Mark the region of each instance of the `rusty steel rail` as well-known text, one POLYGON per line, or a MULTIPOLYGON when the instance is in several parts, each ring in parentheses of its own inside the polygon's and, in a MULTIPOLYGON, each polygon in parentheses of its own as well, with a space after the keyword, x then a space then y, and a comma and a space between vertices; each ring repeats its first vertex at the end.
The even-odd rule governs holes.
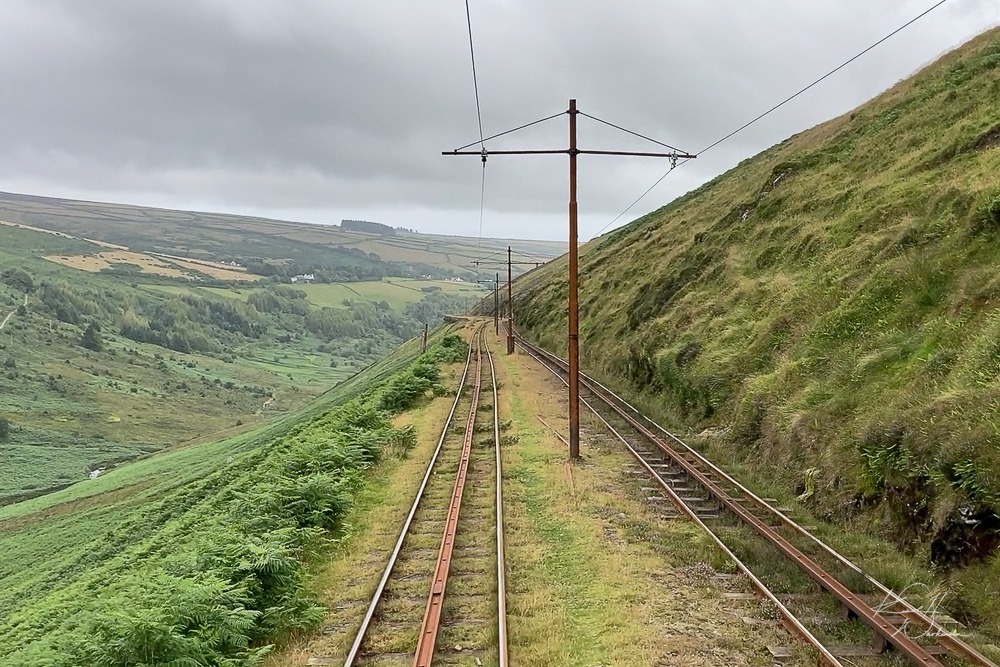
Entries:
POLYGON ((450 427, 467 380, 472 359, 472 345, 470 345, 465 365, 452 406, 442 429, 435 449, 430 459, 409 511, 402 525, 399 535, 380 579, 345 660, 344 667, 353 667, 358 659, 363 643, 387 584, 392 574, 407 535, 443 446, 448 431, 450 427))
MULTIPOLYGON (((819 652, 824 663, 830 667, 844 667, 842 662, 835 656, 812 634, 780 599, 750 569, 701 519, 681 498, 678 494, 617 429, 612 426, 586 399, 580 398, 582 402, 626 448, 660 487, 675 507, 704 531, 718 548, 732 561, 740 572, 744 574, 756 589, 775 606, 781 618, 782 625, 792 634, 796 636, 819 652)), ((563 383, 568 386, 566 379, 561 374, 564 370, 560 365, 558 371, 552 368, 553 362, 544 358, 530 348, 522 340, 517 343, 563 383)), ((564 438, 556 431, 556 436, 565 442, 564 438)))
POLYGON ((487 344, 485 348, 491 371, 491 376, 493 399, 493 425, 495 460, 496 545, 497 555, 496 571, 497 585, 498 639, 498 667, 509 667, 508 650, 506 612, 506 584, 503 504, 502 473, 502 466, 500 440, 499 413, 498 395, 494 362, 492 354, 487 344))
POLYGON ((940 645, 965 659, 977 667, 998 667, 998 665, 966 642, 956 633, 938 622, 935 618, 917 607, 834 549, 812 533, 801 526, 783 512, 766 501, 675 435, 644 414, 619 395, 598 381, 584 375, 587 383, 600 389, 606 395, 602 399, 607 402, 609 397, 623 408, 631 412, 668 438, 692 456, 710 472, 740 491, 755 506, 776 519, 787 528, 813 543, 842 566, 862 577, 872 586, 885 596, 886 601, 899 606, 892 611, 919 625, 940 645))
POLYGON ((439 630, 444 599, 451 562, 471 453, 482 378, 482 325, 475 335, 481 339, 476 346, 476 375, 473 389, 472 402, 467 418, 460 461, 449 503, 449 507, 427 603, 420 631, 413 667, 430 667, 439 630))
MULTIPOLYGON (((830 667, 844 667, 843 663, 826 648, 801 622, 791 611, 741 559, 725 545, 722 541, 680 497, 677 493, 617 429, 612 426, 586 399, 581 398, 582 402, 626 448, 660 487, 674 506, 703 530, 713 542, 735 565, 739 571, 745 575, 758 592, 772 603, 779 613, 783 627, 819 652, 824 664, 830 667)), ((564 384, 568 386, 566 379, 560 374, 566 370, 559 364, 557 370, 552 368, 555 362, 544 357, 545 350, 534 351, 521 339, 517 343, 564 384)), ((558 437, 563 440, 562 436, 557 433, 558 437)))
POLYGON ((413 663, 414 667, 429 667, 434 657, 434 649, 441 621, 444 599, 470 461, 480 394, 483 389, 482 375, 484 351, 490 368, 494 403, 493 432, 496 472, 496 514, 498 645, 498 667, 506 667, 508 663, 505 586, 505 566, 503 533, 502 480, 499 438, 500 430, 497 403, 497 388, 493 358, 486 341, 484 323, 477 326, 471 340, 465 365, 453 403, 408 514, 402 525, 398 538, 344 663, 345 667, 354 667, 362 656, 362 649, 405 542, 438 460, 464 391, 470 388, 469 377, 475 355, 475 378, 471 396, 471 404, 465 425, 458 469, 447 509, 442 538, 420 629, 413 663))
MULTIPOLYGON (((583 383, 591 392, 651 443, 719 502, 796 564, 802 571, 870 627, 873 631, 916 665, 941 667, 942 663, 900 629, 895 627, 880 613, 875 610, 759 518, 744 507, 717 483, 679 453, 670 447, 638 420, 596 388, 596 384, 584 376, 583 383)), ((566 372, 563 360, 517 336, 519 344, 545 366, 554 365, 562 372, 566 372)), ((795 633, 802 637, 801 624, 796 622, 795 633)), ((674 494, 668 492, 675 504, 682 501, 674 494)), ((700 526, 711 534, 711 530, 695 517, 700 526)), ((641 460, 641 456, 629 445, 629 450, 641 460)), ((965 651, 954 651, 968 658, 969 653, 965 651)), ((955 650, 945 642, 941 642, 944 647, 955 650)), ((597 414, 592 405, 588 404, 589 408, 597 414)), ((824 656, 829 664, 836 664, 824 656)), ((624 439, 615 431, 620 439, 624 439)))
MULTIPOLYGON (((617 403, 619 407, 632 413, 668 438, 693 457, 710 472, 742 493, 753 505, 773 517, 786 527, 811 542, 841 565, 862 577, 872 586, 885 596, 887 602, 897 606, 891 613, 899 614, 922 628, 941 646, 978 667, 998 667, 998 665, 966 642, 955 632, 947 628, 936 620, 933 615, 923 611, 861 568, 752 491, 675 435, 644 414, 637 408, 603 384, 586 375, 582 375, 588 386, 597 393, 605 394, 600 398, 607 403, 617 403)), ((564 367, 563 361, 545 350, 532 346, 548 357, 550 357, 564 367)), ((518 334, 521 345, 527 343, 518 334)))

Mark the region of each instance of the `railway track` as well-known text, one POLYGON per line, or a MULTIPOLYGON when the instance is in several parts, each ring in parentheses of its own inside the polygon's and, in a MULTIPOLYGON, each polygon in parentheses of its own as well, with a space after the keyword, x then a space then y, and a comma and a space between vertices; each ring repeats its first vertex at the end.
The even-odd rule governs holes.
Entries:
POLYGON ((502 486, 496 383, 492 355, 488 348, 482 325, 473 334, 465 367, 452 408, 403 526, 344 663, 345 667, 362 666, 507 665, 502 486))
MULTIPOLYGON (((645 488, 651 502, 664 501, 664 518, 686 517, 697 524, 735 565, 751 585, 755 596, 769 601, 782 625, 816 654, 822 664, 835 666, 852 665, 912 664, 927 667, 962 665, 998 667, 963 639, 949 618, 918 608, 847 559, 797 523, 771 500, 759 497, 670 432, 659 426, 602 384, 581 373, 581 401, 630 452, 643 475, 656 486, 645 488), (780 560, 784 571, 792 570, 794 577, 779 579, 788 590, 778 590, 768 567, 759 567, 780 560)), ((566 362, 514 333, 518 346, 566 383, 566 362)), ((796 647, 770 646, 775 665, 793 661, 802 653, 796 647)), ((749 594, 730 593, 731 600, 750 598, 749 594)))

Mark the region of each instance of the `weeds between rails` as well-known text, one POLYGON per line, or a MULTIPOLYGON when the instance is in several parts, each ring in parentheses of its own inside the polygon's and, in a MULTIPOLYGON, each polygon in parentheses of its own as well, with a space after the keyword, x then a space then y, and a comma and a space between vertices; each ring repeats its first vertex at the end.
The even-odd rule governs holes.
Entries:
POLYGON ((492 357, 480 326, 475 332, 455 399, 412 505, 344 663, 346 667, 357 665, 429 665, 435 657, 448 661, 462 657, 473 658, 484 664, 507 665, 502 502, 499 444, 500 422, 495 408, 497 392, 492 357), (490 417, 492 437, 477 439, 477 418, 490 417), (483 546, 480 536, 492 528, 496 534, 494 544, 483 546), (464 427, 456 427, 456 413, 466 415, 464 427), (492 402, 480 404, 481 394, 491 394, 492 402), (490 376, 484 383, 483 370, 490 376))

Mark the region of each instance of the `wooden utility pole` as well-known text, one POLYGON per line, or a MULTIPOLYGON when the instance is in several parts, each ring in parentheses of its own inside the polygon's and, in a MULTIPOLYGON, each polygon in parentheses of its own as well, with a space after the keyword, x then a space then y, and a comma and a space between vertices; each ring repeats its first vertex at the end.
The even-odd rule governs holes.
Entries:
MULTIPOLYGON (((507 301, 508 307, 508 329, 511 333, 508 336, 508 354, 512 353, 514 347, 512 329, 512 301, 511 297, 512 271, 512 266, 530 265, 536 268, 546 262, 538 261, 512 261, 512 248, 508 247, 508 256, 507 260, 508 274, 508 297, 507 301)), ((500 274, 496 273, 495 308, 495 322, 496 334, 499 335, 499 314, 500 310, 499 301, 499 286, 498 288, 500 274)), ((487 262, 483 260, 475 260, 470 262, 478 267, 484 264, 491 264, 495 265, 495 262, 487 262)))
POLYGON ((423 329, 422 338, 421 353, 426 352, 427 345, 428 331, 428 325, 426 322, 423 329))
POLYGON ((579 344, 578 321, 578 218, 577 191, 577 114, 576 99, 570 99, 569 104, 569 208, 568 289, 568 379, 569 401, 569 458, 578 459, 580 455, 579 434, 579 344))
MULTIPOLYGON (((477 281, 479 284, 493 282, 494 286, 494 309, 493 316, 496 333, 496 335, 499 335, 499 273, 496 273, 496 277, 494 281, 482 280, 477 281)), ((483 304, 484 299, 480 301, 480 305, 483 305, 484 315, 485 313, 485 304, 483 304)))
MULTIPOLYGON (((473 155, 481 157, 485 161, 488 155, 528 155, 565 154, 569 156, 569 269, 568 284, 569 288, 568 307, 569 422, 569 454, 572 459, 579 459, 579 371, 578 244, 577 167, 577 156, 581 154, 669 158, 674 165, 678 159, 693 159, 697 156, 674 150, 666 153, 592 150, 580 150, 577 146, 577 116, 581 113, 577 108, 576 100, 571 98, 567 112, 569 116, 569 145, 568 149, 506 150, 488 151, 485 147, 477 151, 458 150, 442 152, 443 155, 473 155)), ((511 317, 508 339, 508 354, 513 351, 513 333, 511 317)), ((510 271, 508 266, 508 303, 511 298, 510 271)), ((511 255, 508 247, 508 260, 511 255)))
MULTIPOLYGON (((512 267, 529 265, 537 268, 546 262, 516 262, 511 259, 512 248, 507 245, 507 325, 507 354, 514 354, 514 307, 511 297, 512 267)), ((500 336, 500 276, 498 272, 496 280, 497 287, 494 296, 494 308, 493 325, 496 329, 497 335, 500 336)), ((478 267, 484 264, 496 265, 496 262, 488 262, 478 259, 471 262, 478 267)))

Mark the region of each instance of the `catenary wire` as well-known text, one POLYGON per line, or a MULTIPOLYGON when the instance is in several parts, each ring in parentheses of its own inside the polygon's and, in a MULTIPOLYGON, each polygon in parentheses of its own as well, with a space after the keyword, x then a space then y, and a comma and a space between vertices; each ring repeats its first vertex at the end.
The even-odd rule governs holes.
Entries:
POLYGON ((478 85, 473 37, 470 8, 468 0, 465 1, 469 39, 472 70, 478 121, 480 139, 480 144, 484 149, 484 137, 481 108, 478 85))
POLYGON ((476 256, 481 254, 485 200, 486 172, 486 153, 482 117, 475 57, 473 34, 471 22, 471 13, 468 0, 465 3, 470 49, 470 54, 473 78, 477 115, 480 138, 479 142, 483 153, 481 187, 481 200, 477 246, 476 256))
POLYGON ((950 0, 940 0, 935 4, 927 9, 833 69, 748 122, 697 152, 699 156, 731 138, 809 90, 875 48, 928 14, 949 1, 950 0))
POLYGON ((554 114, 525 124, 487 137, 481 141, 478 140, 454 149, 456 151, 461 151, 469 148, 478 143, 481 143, 507 135, 537 124, 553 119, 566 114, 565 110, 554 114))
MULTIPOLYGON (((933 5, 828 72, 754 118, 710 144, 696 153, 698 157, 748 128, 809 90, 869 52, 949 1, 950 0, 940 0, 933 5)), ((685 159, 674 165, 665 173, 650 187, 596 234, 597 237, 619 220, 645 197, 677 167, 689 161, 685 159)))
POLYGON ((578 113, 582 116, 640 138, 650 142, 678 152, 682 152, 681 150, 675 147, 651 138, 613 123, 580 111, 578 113))
POLYGON ((625 215, 663 181, 676 167, 688 160, 684 160, 676 165, 673 165, 648 188, 613 219, 602 228, 596 235, 600 235, 625 215))

